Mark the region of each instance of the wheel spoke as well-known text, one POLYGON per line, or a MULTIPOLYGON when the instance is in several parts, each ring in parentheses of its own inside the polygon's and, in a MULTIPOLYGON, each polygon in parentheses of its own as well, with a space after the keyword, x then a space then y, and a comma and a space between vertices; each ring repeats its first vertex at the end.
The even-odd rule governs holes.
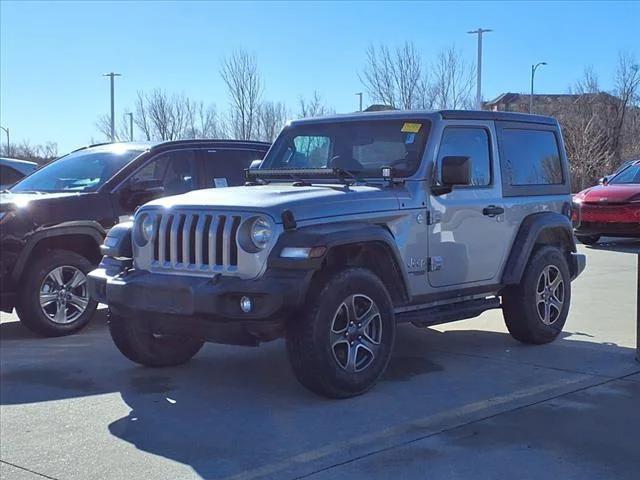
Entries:
POLYGON ((549 303, 545 303, 544 308, 544 316, 543 320, 545 324, 550 324, 551 320, 550 321, 551 314, 550 305, 549 303))
POLYGON ((67 288, 72 290, 82 285, 86 282, 86 278, 84 274, 79 270, 74 270, 73 276, 67 285, 67 288))
POLYGON ((551 297, 549 300, 549 305, 557 310, 558 313, 560 313, 562 309, 563 303, 554 297, 551 297))
POLYGON ((39 298, 41 307, 46 307, 52 303, 56 302, 57 300, 57 294, 53 293, 41 293, 39 298))
POLYGON ((64 287, 63 272, 63 267, 57 267, 49 273, 48 277, 52 279, 58 288, 60 288, 64 287))
POLYGON ((58 302, 57 305, 57 310, 54 317, 53 318, 54 321, 58 323, 67 323, 66 305, 62 303, 58 302))
POLYGON ((558 271, 556 276, 549 286, 552 292, 556 292, 555 291, 562 283, 562 277, 559 271, 558 271))
POLYGON ((369 309, 362 317, 358 319, 359 328, 363 329, 363 330, 367 328, 372 321, 373 320, 380 316, 379 310, 376 305, 372 303, 369 309))
POLYGON ((354 372, 356 371, 356 364, 357 352, 358 344, 352 342, 349 344, 347 352, 348 352, 347 360, 345 368, 347 371, 354 372))
POLYGON ((366 349, 374 358, 376 352, 378 348, 378 344, 370 339, 367 334, 360 339, 360 347, 366 349))
POLYGON ((78 310, 83 311, 85 310, 88 304, 88 299, 85 298, 75 294, 70 294, 70 299, 69 297, 68 303, 69 303, 78 309, 78 310))

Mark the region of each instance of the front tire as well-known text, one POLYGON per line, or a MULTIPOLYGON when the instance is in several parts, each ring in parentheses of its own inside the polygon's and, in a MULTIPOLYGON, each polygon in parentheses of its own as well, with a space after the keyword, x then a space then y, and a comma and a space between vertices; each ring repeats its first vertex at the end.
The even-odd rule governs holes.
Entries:
POLYGON ((521 342, 531 344, 541 344, 548 343, 556 339, 565 324, 569 309, 571 295, 570 274, 565 256, 557 247, 545 246, 534 251, 525 270, 520 284, 508 288, 502 296, 503 314, 507 328, 513 337, 521 342))
POLYGON ((395 320, 391 298, 381 280, 370 271, 362 268, 349 268, 325 277, 321 282, 314 283, 307 308, 301 317, 293 319, 288 327, 286 341, 289 358, 295 376, 302 385, 315 393, 332 398, 345 398, 359 395, 372 388, 386 369, 392 353, 395 337, 395 320))
POLYGON ((97 301, 90 299, 86 283, 86 275, 96 267, 83 256, 67 250, 50 250, 43 253, 27 266, 27 271, 23 279, 23 288, 19 295, 16 307, 18 316, 23 324, 32 331, 47 337, 54 337, 73 334, 85 327, 90 320, 97 307, 97 301))
POLYGON ((125 357, 134 362, 148 367, 166 367, 184 364, 197 354, 205 342, 196 339, 156 335, 146 328, 139 322, 114 313, 110 311, 108 324, 111 336, 116 346, 125 357))

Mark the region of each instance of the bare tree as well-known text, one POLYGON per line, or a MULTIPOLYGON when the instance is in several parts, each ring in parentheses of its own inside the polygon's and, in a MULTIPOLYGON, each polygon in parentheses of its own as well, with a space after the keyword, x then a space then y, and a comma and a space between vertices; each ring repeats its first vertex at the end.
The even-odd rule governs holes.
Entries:
POLYGON ((420 55, 412 42, 406 42, 401 46, 397 47, 392 51, 388 46, 382 45, 376 48, 373 44, 366 49, 366 63, 360 78, 369 95, 373 100, 394 108, 405 109, 419 108, 424 101, 428 83, 420 55))
POLYGON ((192 101, 185 99, 185 105, 187 120, 187 130, 184 135, 188 138, 221 138, 224 136, 218 123, 218 116, 216 108, 213 104, 206 107, 202 101, 198 102, 192 101))
POLYGON ((220 72, 222 78, 227 86, 231 104, 229 113, 230 127, 232 133, 235 138, 247 140, 254 138, 257 129, 258 115, 263 87, 255 56, 250 54, 243 50, 235 50, 231 56, 223 60, 220 72))
MULTIPOLYGON (((614 94, 620 99, 616 111, 616 121, 614 129, 613 150, 617 158, 621 159, 623 147, 627 140, 625 137, 625 127, 628 112, 632 106, 638 108, 640 100, 640 66, 635 55, 629 52, 620 52, 618 58, 618 63, 614 80, 614 94)), ((637 130, 631 135, 640 133, 637 130)))
POLYGON ((288 114, 284 102, 273 102, 269 101, 261 103, 258 113, 258 133, 257 138, 260 140, 272 142, 283 128, 287 121, 288 114))
POLYGON ((309 118, 333 114, 334 110, 328 107, 320 94, 316 91, 314 91, 312 97, 309 99, 305 99, 304 97, 300 97, 299 102, 299 107, 298 118, 309 118))
POLYGON ((7 152, 7 146, 4 142, 0 146, 0 156, 36 162, 40 165, 44 164, 58 157, 58 148, 56 142, 46 142, 42 144, 31 145, 28 141, 23 141, 21 144, 11 143, 7 152))
POLYGON ((471 64, 465 62, 460 53, 454 45, 439 53, 436 61, 432 68, 432 81, 431 85, 433 100, 433 107, 440 109, 465 109, 472 108, 474 99, 473 94, 475 67, 471 64))
MULTIPOLYGON (((115 141, 118 142, 130 141, 130 127, 128 114, 124 113, 121 118, 119 123, 116 124, 115 141)), ((95 125, 100 134, 109 140, 111 135, 110 122, 110 116, 106 114, 99 116, 95 123, 95 125)))
POLYGON ((569 91, 576 94, 593 94, 601 92, 600 88, 599 79, 597 74, 591 66, 587 66, 584 70, 582 78, 577 81, 572 89, 569 91))

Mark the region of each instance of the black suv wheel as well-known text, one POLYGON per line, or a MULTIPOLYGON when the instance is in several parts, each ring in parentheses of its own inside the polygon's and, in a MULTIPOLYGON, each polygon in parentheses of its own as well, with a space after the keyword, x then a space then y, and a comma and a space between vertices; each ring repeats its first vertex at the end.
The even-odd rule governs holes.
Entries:
POLYGON ((109 316, 109 330, 114 343, 123 355, 133 362, 150 367, 163 367, 176 366, 187 362, 199 352, 205 342, 196 339, 158 335, 145 328, 142 322, 136 321, 118 314, 111 312, 109 316))
POLYGON ((350 268, 329 276, 315 285, 319 288, 310 295, 310 303, 301 317, 292 319, 288 327, 286 342, 290 361, 295 375, 304 386, 315 393, 334 398, 343 398, 362 394, 373 386, 384 372, 391 356, 395 334, 395 322, 391 299, 382 281, 370 271, 362 268, 350 268))
POLYGON ((90 299, 86 283, 86 274, 95 268, 85 257, 66 250, 50 250, 41 254, 29 265, 23 280, 23 287, 16 306, 18 316, 25 326, 37 333, 45 336, 52 337, 72 334, 86 326, 97 307, 97 302, 90 299))
POLYGON ((508 330, 514 338, 524 343, 541 344, 553 341, 560 333, 566 321, 569 309, 571 292, 570 277, 567 261, 562 251, 555 247, 546 246, 534 251, 525 270, 520 284, 508 288, 504 293, 502 298, 504 319, 508 330))

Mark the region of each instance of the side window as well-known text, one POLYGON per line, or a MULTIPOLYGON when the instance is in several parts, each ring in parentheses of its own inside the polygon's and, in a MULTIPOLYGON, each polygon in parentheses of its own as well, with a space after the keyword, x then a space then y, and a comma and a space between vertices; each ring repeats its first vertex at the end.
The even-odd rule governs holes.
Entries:
POLYGON ((160 154, 130 177, 129 183, 150 182, 158 182, 164 189, 164 195, 173 195, 187 192, 196 188, 195 169, 195 155, 193 150, 184 150, 182 151, 173 151, 160 154))
POLYGON ((243 185, 245 181, 245 175, 244 170, 249 167, 250 163, 254 160, 261 160, 266 152, 247 150, 226 150, 222 149, 218 150, 213 149, 202 152, 202 157, 204 164, 204 184, 206 188, 243 185))
POLYGON ((507 172, 510 184, 514 186, 539 185, 554 185, 563 183, 563 177, 562 166, 558 146, 554 132, 547 130, 540 130, 507 128, 502 131, 502 153, 507 166, 507 172))
POLYGON ((12 185, 24 177, 24 175, 12 168, 4 165, 0 165, 0 184, 4 186, 12 185))
POLYGON ((438 154, 437 166, 438 170, 437 175, 439 180, 441 177, 441 163, 443 158, 449 156, 466 156, 470 158, 472 166, 471 186, 486 186, 491 184, 491 173, 490 150, 488 133, 486 129, 478 127, 446 127, 443 133, 438 154))

